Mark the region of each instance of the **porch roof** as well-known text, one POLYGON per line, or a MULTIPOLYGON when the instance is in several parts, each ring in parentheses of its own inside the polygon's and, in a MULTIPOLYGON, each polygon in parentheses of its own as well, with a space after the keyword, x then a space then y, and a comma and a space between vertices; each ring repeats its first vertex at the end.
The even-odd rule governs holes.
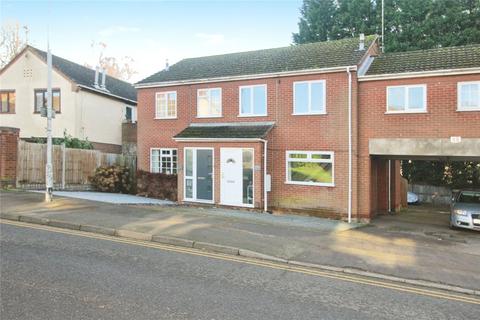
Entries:
POLYGON ((244 140, 242 139, 251 140, 255 140, 264 139, 273 127, 275 122, 242 122, 240 123, 203 123, 201 124, 197 123, 191 124, 186 128, 176 135, 174 137, 175 140, 244 140))

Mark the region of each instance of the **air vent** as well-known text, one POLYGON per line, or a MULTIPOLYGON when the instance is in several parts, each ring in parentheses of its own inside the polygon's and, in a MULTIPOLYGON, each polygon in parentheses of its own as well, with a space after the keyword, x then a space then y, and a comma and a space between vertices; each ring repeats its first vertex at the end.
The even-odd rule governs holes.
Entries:
POLYGON ((24 78, 32 78, 33 74, 33 72, 31 68, 24 68, 23 73, 24 78))

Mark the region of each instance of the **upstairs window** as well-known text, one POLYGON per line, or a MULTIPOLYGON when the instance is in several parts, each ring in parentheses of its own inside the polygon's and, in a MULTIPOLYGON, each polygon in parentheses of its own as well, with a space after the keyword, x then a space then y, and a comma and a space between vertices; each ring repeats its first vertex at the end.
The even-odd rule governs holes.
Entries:
POLYGON ((135 107, 127 106, 125 108, 125 121, 128 122, 135 123, 137 120, 136 109, 135 107))
POLYGON ((240 116, 267 116, 267 102, 266 85, 255 85, 253 86, 244 86, 240 87, 240 116))
POLYGON ((222 117, 222 95, 221 88, 212 88, 210 89, 199 89, 197 92, 197 117, 201 118, 204 117, 222 117))
POLYGON ((405 113, 426 112, 426 85, 410 85, 408 86, 393 86, 387 87, 387 113, 405 113))
POLYGON ((457 110, 462 111, 480 111, 480 80, 475 82, 462 82, 458 83, 457 93, 458 97, 458 101, 457 110))
MULTIPOLYGON (((42 107, 46 108, 47 106, 47 97, 48 99, 47 89, 36 89, 34 90, 35 98, 34 113, 41 113, 42 107)), ((56 113, 60 113, 61 109, 61 96, 60 89, 52 89, 52 107, 55 112, 56 113)))
POLYGON ((14 113, 15 111, 15 91, 11 90, 13 91, 0 91, 0 113, 14 113))
POLYGON ((294 82, 294 110, 293 115, 298 115, 326 114, 326 103, 325 80, 320 80, 316 81, 294 82))
POLYGON ((150 170, 152 173, 177 174, 177 149, 165 148, 152 148, 150 158, 150 170))
POLYGON ((155 119, 173 119, 177 117, 177 94, 175 90, 170 92, 156 92, 156 98, 155 119))

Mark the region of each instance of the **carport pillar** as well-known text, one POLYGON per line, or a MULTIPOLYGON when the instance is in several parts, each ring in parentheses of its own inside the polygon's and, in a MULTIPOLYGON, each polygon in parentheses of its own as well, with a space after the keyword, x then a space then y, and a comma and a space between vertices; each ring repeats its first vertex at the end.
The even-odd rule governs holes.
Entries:
POLYGON ((373 179, 372 196, 375 200, 374 210, 380 213, 389 213, 398 211, 401 207, 401 179, 400 170, 401 168, 399 160, 377 159, 373 161, 373 179))

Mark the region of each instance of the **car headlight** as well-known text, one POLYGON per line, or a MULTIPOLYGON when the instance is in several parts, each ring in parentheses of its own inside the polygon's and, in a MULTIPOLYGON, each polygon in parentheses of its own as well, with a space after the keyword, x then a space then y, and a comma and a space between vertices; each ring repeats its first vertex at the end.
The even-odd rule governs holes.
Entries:
POLYGON ((454 213, 458 215, 462 215, 465 216, 467 215, 467 211, 466 210, 462 210, 456 209, 458 210, 454 210, 454 213))

